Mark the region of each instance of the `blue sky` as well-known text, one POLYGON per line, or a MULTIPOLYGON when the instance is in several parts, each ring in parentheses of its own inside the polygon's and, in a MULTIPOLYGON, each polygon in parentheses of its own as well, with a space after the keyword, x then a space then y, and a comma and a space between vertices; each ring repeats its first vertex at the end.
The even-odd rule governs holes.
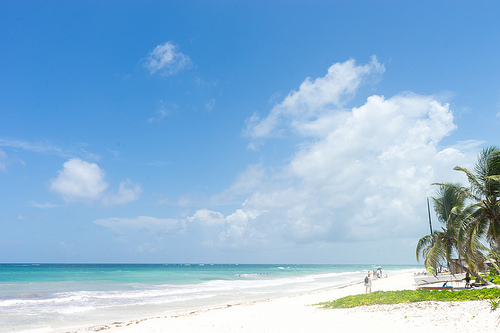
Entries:
POLYGON ((492 2, 450 1, 123 1, 1 1, 0 6, 0 232, 0 262, 172 262, 247 263, 415 263, 416 240, 428 231, 426 197, 435 193, 432 182, 466 181, 452 168, 457 165, 471 167, 482 147, 500 144, 499 4, 492 2))

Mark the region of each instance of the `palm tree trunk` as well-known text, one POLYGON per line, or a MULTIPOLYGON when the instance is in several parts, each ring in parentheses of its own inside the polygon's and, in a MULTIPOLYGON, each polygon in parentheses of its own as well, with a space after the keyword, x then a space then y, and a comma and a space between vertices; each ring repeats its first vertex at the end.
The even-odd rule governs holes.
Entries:
POLYGON ((465 266, 460 263, 452 261, 451 264, 462 269, 468 273, 469 273, 470 276, 475 276, 478 280, 486 285, 490 285, 491 283, 483 278, 479 273, 478 271, 472 270, 465 266))

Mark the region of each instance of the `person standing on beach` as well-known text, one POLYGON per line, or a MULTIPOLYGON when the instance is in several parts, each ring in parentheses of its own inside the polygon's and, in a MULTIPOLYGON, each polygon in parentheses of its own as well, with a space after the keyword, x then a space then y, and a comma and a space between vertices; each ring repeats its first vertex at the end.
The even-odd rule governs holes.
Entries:
POLYGON ((470 281, 471 280, 470 276, 468 272, 467 271, 464 279, 465 281, 465 288, 471 288, 470 281))
POLYGON ((367 276, 366 276, 364 281, 365 285, 365 293, 366 293, 370 292, 371 294, 372 279, 370 271, 369 270, 367 276))

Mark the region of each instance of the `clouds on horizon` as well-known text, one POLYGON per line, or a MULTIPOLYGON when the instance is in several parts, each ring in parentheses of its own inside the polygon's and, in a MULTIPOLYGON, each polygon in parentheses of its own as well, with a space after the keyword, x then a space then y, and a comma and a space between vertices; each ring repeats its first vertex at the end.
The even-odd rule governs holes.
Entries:
POLYGON ((314 79, 306 78, 297 91, 292 92, 270 110, 269 114, 261 119, 253 115, 247 123, 247 129, 252 139, 261 139, 286 133, 302 140, 287 163, 278 166, 261 163, 248 166, 227 190, 212 196, 214 206, 226 205, 239 199, 241 204, 233 210, 225 213, 209 207, 200 208, 190 215, 177 218, 140 217, 131 219, 115 218, 99 220, 95 223, 120 233, 141 228, 153 234, 164 233, 187 233, 201 227, 201 244, 225 248, 296 248, 298 244, 350 242, 368 242, 418 238, 427 221, 426 197, 435 193, 431 183, 439 181, 460 181, 461 174, 453 171, 454 166, 467 164, 474 161, 478 142, 468 141, 447 147, 441 146, 441 141, 456 129, 450 106, 431 96, 403 93, 387 98, 380 95, 368 96, 363 105, 347 108, 346 104, 356 93, 360 86, 385 69, 373 58, 368 65, 358 65, 352 60, 332 65, 325 76, 314 79))

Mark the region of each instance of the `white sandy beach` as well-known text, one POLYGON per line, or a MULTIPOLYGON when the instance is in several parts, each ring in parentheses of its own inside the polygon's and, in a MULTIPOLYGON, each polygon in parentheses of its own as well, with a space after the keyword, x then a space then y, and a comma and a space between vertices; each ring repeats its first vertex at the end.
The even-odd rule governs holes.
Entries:
MULTIPOLYGON (((491 312, 487 301, 456 302, 426 302, 406 304, 365 306, 351 309, 323 309, 312 304, 331 300, 348 295, 364 293, 364 285, 359 284, 296 296, 241 304, 228 304, 224 306, 189 313, 148 318, 139 318, 129 321, 112 323, 80 329, 76 333, 98 331, 109 333, 170 332, 320 332, 329 332, 342 330, 346 332, 369 332, 373 331, 396 332, 492 332, 499 330, 498 322, 500 311, 491 312)), ((413 273, 407 273, 373 281, 372 291, 414 289, 413 273)))

